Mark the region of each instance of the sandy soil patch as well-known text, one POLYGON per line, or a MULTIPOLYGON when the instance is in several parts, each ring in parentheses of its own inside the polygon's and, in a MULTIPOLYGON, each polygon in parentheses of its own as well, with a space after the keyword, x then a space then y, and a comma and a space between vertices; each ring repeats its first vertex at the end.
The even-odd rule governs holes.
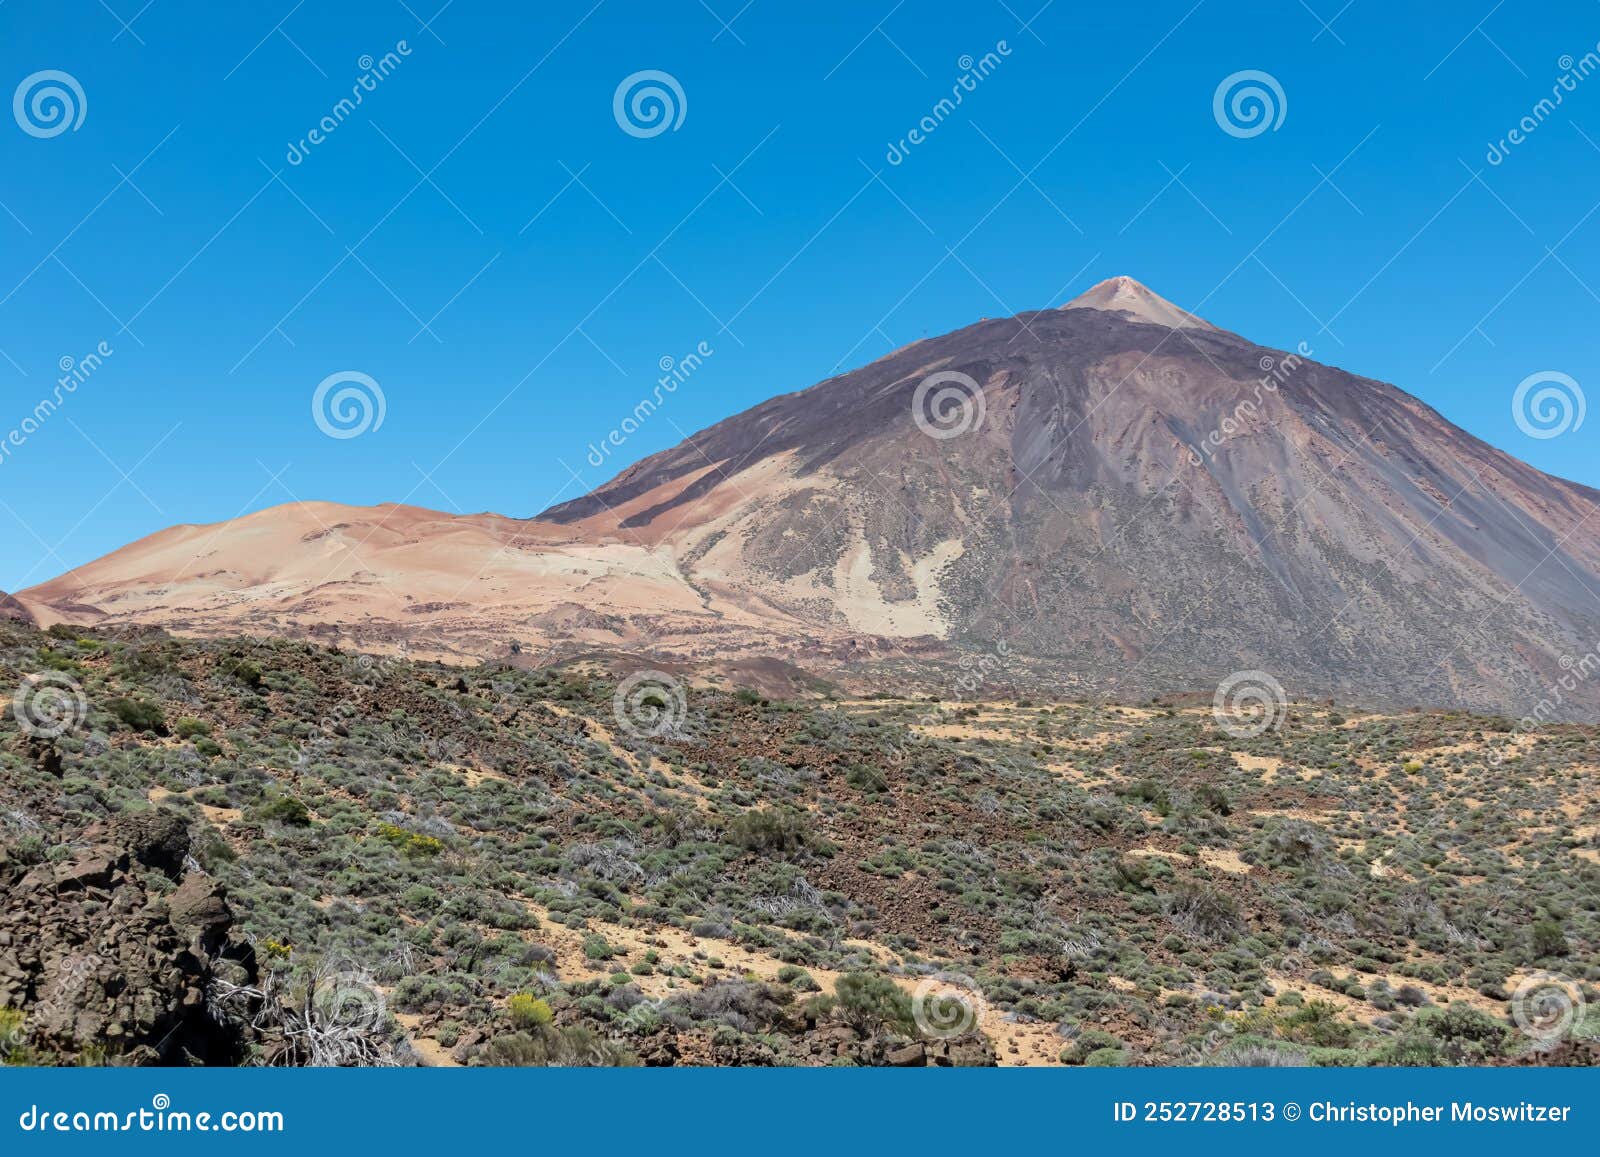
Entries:
POLYGON ((927 737, 954 740, 986 740, 1003 743, 1026 743, 1031 741, 1026 733, 1019 730, 998 730, 967 723, 951 723, 922 726, 913 726, 911 730, 927 737))
MULTIPOLYGON (((1339 968, 1334 971, 1340 975, 1352 974, 1368 985, 1382 978, 1394 992, 1407 985, 1422 989, 1434 1004, 1443 1006, 1456 1001, 1465 1002, 1480 1010, 1497 1017, 1505 1015, 1505 1005, 1468 988, 1427 984, 1411 978, 1394 974, 1367 974, 1339 968)), ((1367 1002, 1320 987, 1299 976, 1269 969, 1266 974, 1280 994, 1287 991, 1296 991, 1307 1001, 1316 1000, 1335 1005, 1354 1019, 1369 1023, 1385 1013, 1367 1002)), ((1514 987, 1514 979, 1506 981, 1508 988, 1514 987)))
MULTIPOLYGON (((242 819, 243 815, 242 809, 215 806, 199 803, 194 804, 206 819, 215 826, 222 827, 242 819)), ((175 792, 158 785, 150 788, 145 795, 150 803, 157 804, 168 798, 191 799, 186 793, 175 792)))
POLYGON ((1327 823, 1332 817, 1332 813, 1290 808, 1288 809, 1255 809, 1249 814, 1270 818, 1274 817, 1298 820, 1319 824, 1327 823))
POLYGON ((1246 772, 1259 773, 1263 781, 1268 783, 1275 782, 1284 760, 1274 757, 1258 756, 1240 752, 1229 752, 1240 768, 1246 772))
POLYGON ((406 1031, 409 1043, 426 1067, 461 1067, 451 1055, 450 1051, 433 1038, 419 1034, 423 1019, 421 1015, 396 1012, 393 1015, 396 1022, 406 1031))
POLYGON ((1150 847, 1128 849, 1127 855, 1140 858, 1153 857, 1160 858, 1179 863, 1188 863, 1191 857, 1186 854, 1169 850, 1150 847))
POLYGON ((1227 873, 1241 875, 1251 873, 1251 865, 1244 862, 1234 849, 1223 849, 1205 848, 1200 851, 1199 856, 1202 863, 1227 873))

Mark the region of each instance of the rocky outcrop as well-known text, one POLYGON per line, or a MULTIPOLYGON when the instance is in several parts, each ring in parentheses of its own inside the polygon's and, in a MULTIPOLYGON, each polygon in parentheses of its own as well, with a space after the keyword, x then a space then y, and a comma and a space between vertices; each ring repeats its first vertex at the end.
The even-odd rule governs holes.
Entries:
POLYGON ((169 813, 152 811, 131 814, 84 831, 81 845, 68 860, 24 866, 0 847, 0 1010, 11 1010, 9 1034, 0 1043, 11 1059, 40 1064, 102 1063, 122 1065, 238 1063, 247 1047, 249 1031, 235 1018, 215 1015, 210 996, 215 982, 250 987, 257 978, 251 947, 231 936, 233 917, 222 886, 199 871, 184 871, 189 848, 186 821, 169 813))

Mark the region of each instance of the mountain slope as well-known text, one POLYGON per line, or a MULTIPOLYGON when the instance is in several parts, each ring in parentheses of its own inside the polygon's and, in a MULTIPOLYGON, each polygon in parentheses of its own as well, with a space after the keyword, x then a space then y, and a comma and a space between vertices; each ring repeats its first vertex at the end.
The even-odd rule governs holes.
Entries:
MULTIPOLYGON (((1005 638, 1015 651, 1059 664, 1093 686, 1143 690, 1205 685, 1241 667, 1267 668, 1294 690, 1520 711, 1543 697, 1566 657, 1587 652, 1600 611, 1600 546, 1587 520, 1600 493, 1544 475, 1455 428, 1424 404, 1392 387, 1262 347, 1202 324, 1177 329, 1146 322, 1122 306, 1120 285, 1058 310, 987 322, 906 348, 866 368, 759 406, 640 463, 591 495, 546 512, 546 520, 668 544, 699 573, 718 573, 791 596, 820 598, 845 615, 869 610, 885 634, 904 623, 974 647, 1005 638), (912 420, 916 389, 931 373, 962 372, 982 386, 983 423, 956 438, 932 439, 912 420), (694 508, 716 493, 747 491, 735 514, 709 523, 694 508), (786 459, 782 486, 756 477, 786 459)), ((1189 317, 1170 303, 1148 304, 1152 315, 1189 317)))
MULTIPOLYGON (((1211 686, 1236 669, 1266 669, 1293 694, 1529 713, 1600 630, 1600 545, 1588 520, 1600 493, 1547 476, 1473 438, 1403 391, 1224 333, 1124 277, 1100 284, 1065 307, 988 321, 905 347, 870 365, 739 413, 531 521, 328 507, 320 521, 353 523, 338 542, 300 527, 290 507, 204 531, 204 536, 267 564, 193 565, 175 582, 179 558, 196 553, 195 535, 156 550, 150 539, 19 597, 37 616, 167 622, 182 629, 305 632, 330 623, 361 630, 367 643, 420 642, 432 654, 497 654, 514 638, 532 647, 627 646, 683 656, 777 653, 824 664, 856 658, 955 657, 1004 642, 1013 670, 1121 696, 1211 686), (271 551, 247 545, 270 529, 271 551)), ((1600 697, 1584 683, 1563 694, 1560 714, 1592 712, 1600 697)))

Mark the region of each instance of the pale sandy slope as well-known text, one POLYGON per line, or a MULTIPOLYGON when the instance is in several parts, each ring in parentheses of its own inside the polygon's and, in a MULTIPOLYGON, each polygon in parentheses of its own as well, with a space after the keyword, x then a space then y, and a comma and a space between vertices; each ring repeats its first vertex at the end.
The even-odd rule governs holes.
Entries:
POLYGON ((489 515, 454 516, 411 506, 352 507, 316 502, 273 507, 227 523, 173 526, 19 596, 41 623, 152 622, 194 633, 327 634, 377 647, 404 643, 417 655, 462 656, 504 653, 511 640, 536 641, 552 625, 569 620, 577 635, 604 636, 613 646, 634 636, 628 621, 642 611, 656 618, 704 614, 702 598, 683 581, 669 555, 638 544, 586 541, 569 529, 489 515))
MULTIPOLYGON (((487 514, 457 516, 412 506, 355 507, 323 502, 284 504, 220 524, 174 526, 16 596, 41 624, 155 624, 180 633, 307 636, 376 651, 404 650, 413 657, 470 660, 507 656, 515 644, 524 651, 644 650, 685 659, 771 655, 798 658, 852 658, 871 645, 863 636, 911 637, 942 634, 936 578, 927 566, 926 597, 888 605, 875 588, 869 549, 858 541, 832 590, 804 576, 773 584, 749 573, 739 547, 763 507, 791 489, 827 486, 826 478, 795 482, 783 457, 732 485, 718 485, 674 522, 642 534, 618 528, 631 503, 590 525, 559 525, 487 514)), ((641 506, 669 497, 684 484, 677 481, 637 499, 641 506)))

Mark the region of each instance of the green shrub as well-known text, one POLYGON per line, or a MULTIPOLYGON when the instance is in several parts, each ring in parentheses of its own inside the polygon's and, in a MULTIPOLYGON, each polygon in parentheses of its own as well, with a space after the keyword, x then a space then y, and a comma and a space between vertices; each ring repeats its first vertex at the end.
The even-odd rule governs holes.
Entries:
POLYGON ((1177 928, 1187 934, 1214 941, 1231 941, 1243 930, 1244 922, 1238 902, 1229 894, 1207 885, 1185 880, 1174 892, 1163 899, 1164 909, 1177 928))
POLYGON ((149 702, 128 697, 119 697, 109 701, 106 705, 107 710, 131 730, 143 732, 147 731, 160 735, 168 734, 163 713, 158 705, 149 702))
POLYGON ((1509 1037, 1509 1030, 1494 1018, 1465 1002, 1456 1001, 1443 1008, 1427 1008, 1417 1014, 1415 1024, 1425 1031, 1439 1043, 1439 1052, 1446 1064, 1482 1064, 1486 1059, 1504 1056, 1509 1037))
POLYGON ((310 827, 312 822, 309 810, 303 802, 292 796, 285 795, 273 798, 261 804, 254 811, 254 817, 262 821, 279 823, 285 826, 305 828, 310 827))
POLYGON ((776 978, 779 983, 786 984, 802 991, 815 992, 820 990, 820 986, 806 970, 797 966, 786 964, 779 969, 776 978))
POLYGON ((520 1031, 530 1031, 544 1028, 553 1022, 553 1012, 549 1004, 544 1000, 524 991, 511 996, 507 1002, 507 1011, 513 1025, 520 1031))
POLYGON ((1546 919, 1535 921, 1530 929, 1532 951, 1535 959, 1565 956, 1569 950, 1562 925, 1557 920, 1546 919))
POLYGON ((436 856, 444 850, 445 846, 442 839, 414 832, 390 823, 380 823, 378 827, 378 836, 409 857, 419 859, 436 856))
POLYGON ((860 790, 873 794, 887 790, 887 779, 883 773, 865 764, 855 763, 846 768, 845 779, 848 784, 860 790))
POLYGON ((258 689, 263 684, 263 674, 260 668, 253 662, 242 659, 224 661, 223 668, 226 673, 252 689, 258 689))
POLYGON ((1316 1047, 1344 1048, 1354 1039, 1355 1027, 1342 1018, 1338 1006, 1326 1001, 1313 1000, 1301 1006, 1280 1022, 1283 1035, 1291 1040, 1316 1047))
POLYGON ((1123 1042, 1113 1035, 1104 1031, 1091 1029, 1080 1032, 1060 1053, 1062 1063, 1072 1065, 1087 1064, 1090 1056, 1099 1052, 1119 1052, 1123 1046, 1123 1042))
POLYGON ((1127 1056, 1124 1051, 1114 1048, 1102 1048, 1096 1050, 1088 1055, 1083 1062, 1086 1067, 1121 1067, 1126 1064, 1127 1056))
POLYGON ((907 1034, 915 1032, 915 1022, 910 997, 888 978, 861 972, 850 972, 841 977, 835 987, 836 1008, 845 1022, 864 1035, 871 1035, 883 1028, 907 1034))
POLYGON ((605 1067, 638 1066, 638 1058, 625 1047, 598 1035, 588 1028, 575 1025, 536 1033, 516 1032, 495 1036, 484 1051, 483 1062, 494 1066, 565 1067, 605 1067))
POLYGON ((27 1037, 24 1015, 20 1010, 0 1007, 0 1065, 13 1066, 26 1066, 33 1063, 26 1041, 27 1037))
POLYGON ((734 819, 726 831, 730 842, 748 851, 759 853, 788 853, 800 851, 810 845, 812 838, 806 817, 797 810, 786 808, 747 811, 734 819))

